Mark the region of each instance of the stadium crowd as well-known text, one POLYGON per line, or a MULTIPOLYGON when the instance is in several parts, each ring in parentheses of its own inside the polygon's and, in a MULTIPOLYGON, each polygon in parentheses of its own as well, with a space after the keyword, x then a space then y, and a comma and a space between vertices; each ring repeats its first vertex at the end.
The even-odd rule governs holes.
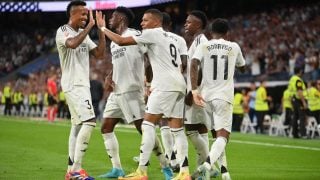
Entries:
POLYGON ((48 53, 51 48, 55 45, 54 39, 54 31, 50 30, 48 31, 44 29, 36 29, 30 28, 32 29, 22 31, 17 29, 2 29, 0 33, 0 42, 1 40, 0 48, 4 50, 2 52, 0 55, 0 78, 12 72, 19 67, 31 61, 37 57, 45 53, 48 53))

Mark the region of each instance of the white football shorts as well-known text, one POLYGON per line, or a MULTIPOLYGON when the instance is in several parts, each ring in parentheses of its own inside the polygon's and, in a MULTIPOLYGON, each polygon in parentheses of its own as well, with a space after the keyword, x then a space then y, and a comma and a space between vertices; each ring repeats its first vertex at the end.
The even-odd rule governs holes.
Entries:
POLYGON ((91 97, 90 88, 85 86, 75 86, 70 90, 72 91, 65 92, 65 96, 68 106, 71 116, 71 123, 76 125, 80 124, 84 121, 86 121, 95 118, 94 108, 93 107, 91 97))
POLYGON ((224 129, 229 132, 231 132, 232 123, 232 119, 233 105, 230 103, 226 101, 219 99, 214 99, 211 101, 207 102, 207 109, 211 114, 212 118, 211 123, 213 127, 216 131, 219 130, 224 129))
POLYGON ((184 104, 184 95, 182 92, 176 91, 163 91, 153 90, 149 96, 146 108, 146 113, 155 114, 162 114, 166 117, 171 118, 183 118, 184 104))
POLYGON ((143 119, 145 106, 144 99, 144 93, 141 91, 130 91, 132 92, 128 92, 121 94, 117 94, 111 93, 108 98, 103 114, 103 118, 120 118, 125 120, 128 124, 136 120, 143 119))
POLYGON ((211 121, 208 113, 205 108, 200 107, 194 104, 192 104, 192 106, 185 105, 185 119, 184 124, 202 124, 206 125, 206 126, 210 131, 211 129, 211 121))

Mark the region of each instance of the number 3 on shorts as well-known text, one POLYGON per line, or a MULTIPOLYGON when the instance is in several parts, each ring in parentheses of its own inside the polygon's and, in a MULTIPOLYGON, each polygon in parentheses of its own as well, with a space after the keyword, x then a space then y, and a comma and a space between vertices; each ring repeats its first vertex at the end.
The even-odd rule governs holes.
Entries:
POLYGON ((89 100, 85 100, 86 103, 87 101, 87 106, 88 104, 87 109, 92 109, 92 107, 89 100))

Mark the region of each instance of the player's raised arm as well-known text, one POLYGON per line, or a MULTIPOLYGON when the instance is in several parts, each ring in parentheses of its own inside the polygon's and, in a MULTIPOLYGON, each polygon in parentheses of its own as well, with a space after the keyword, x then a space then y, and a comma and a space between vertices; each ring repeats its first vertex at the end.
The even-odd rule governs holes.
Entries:
MULTIPOLYGON (((83 31, 78 34, 78 35, 67 39, 65 44, 67 48, 71 48, 74 49, 78 47, 84 40, 90 31, 93 26, 95 25, 95 21, 93 18, 92 14, 92 10, 90 8, 89 13, 89 21, 87 25, 83 31)), ((83 21, 86 21, 87 19, 88 10, 86 9, 79 12, 77 12, 81 10, 78 10, 75 8, 73 9, 71 9, 70 14, 71 15, 75 13, 80 13, 83 21)), ((72 18, 70 18, 69 21, 70 24, 72 22, 72 18)))
MULTIPOLYGON (((99 42, 98 46, 91 51, 92 54, 97 58, 101 58, 105 55, 104 54, 106 47, 106 43, 104 34, 101 28, 106 26, 105 18, 105 14, 104 16, 101 11, 96 11, 96 20, 97 26, 99 30, 99 42)), ((92 17, 92 14, 90 14, 90 17, 92 17)))
POLYGON ((112 41, 121 46, 131 45, 135 45, 137 44, 135 40, 131 36, 129 37, 123 37, 113 32, 105 27, 101 27, 101 29, 108 38, 112 41))

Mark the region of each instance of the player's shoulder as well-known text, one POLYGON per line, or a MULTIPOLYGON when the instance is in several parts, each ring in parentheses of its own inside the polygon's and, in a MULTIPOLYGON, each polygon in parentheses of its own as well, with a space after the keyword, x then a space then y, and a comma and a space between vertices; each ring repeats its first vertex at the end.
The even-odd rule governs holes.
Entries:
POLYGON ((208 41, 208 40, 204 34, 200 34, 194 38, 193 43, 196 47, 201 44, 208 41))
POLYGON ((67 35, 72 34, 73 29, 69 26, 66 24, 61 26, 57 29, 57 30, 56 34, 58 35, 62 35, 69 36, 67 35))
POLYGON ((185 41, 185 39, 181 36, 175 33, 171 32, 168 32, 178 41, 185 41))
POLYGON ((66 24, 65 24, 61 26, 57 29, 57 32, 65 32, 69 31, 70 27, 66 24))
POLYGON ((128 28, 126 32, 124 33, 127 35, 137 35, 135 36, 141 35, 141 31, 138 30, 133 28, 128 28))

